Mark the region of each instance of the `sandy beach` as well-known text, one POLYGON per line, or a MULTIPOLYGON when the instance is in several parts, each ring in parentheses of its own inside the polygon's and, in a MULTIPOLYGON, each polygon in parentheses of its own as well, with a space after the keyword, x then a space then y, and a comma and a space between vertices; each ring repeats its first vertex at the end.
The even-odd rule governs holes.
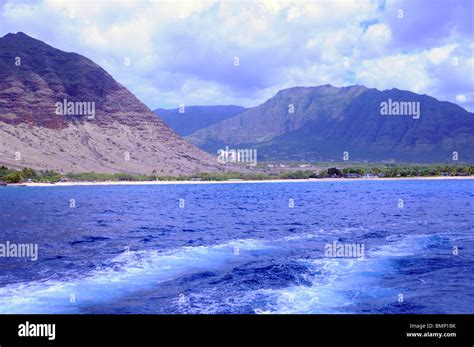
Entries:
POLYGON ((474 179, 474 176, 435 176, 431 177, 405 177, 383 178, 332 178, 310 179, 286 179, 264 180, 238 180, 216 181, 143 181, 98 181, 76 182, 58 182, 53 184, 47 183, 32 183, 10 184, 8 186, 44 187, 69 186, 118 185, 169 185, 210 184, 244 184, 267 183, 287 183, 310 182, 347 182, 370 181, 382 181, 405 180, 459 180, 474 179))

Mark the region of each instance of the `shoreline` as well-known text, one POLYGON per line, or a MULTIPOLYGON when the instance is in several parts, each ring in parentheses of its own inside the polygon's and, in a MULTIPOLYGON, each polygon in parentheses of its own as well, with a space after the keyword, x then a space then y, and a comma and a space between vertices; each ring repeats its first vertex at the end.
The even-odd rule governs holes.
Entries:
POLYGON ((188 180, 184 181, 95 181, 73 182, 57 182, 53 184, 49 183, 30 183, 8 184, 7 187, 35 187, 78 186, 92 186, 125 185, 189 185, 194 184, 198 185, 215 184, 242 184, 265 183, 286 183, 309 182, 325 182, 376 181, 389 181, 412 180, 470 180, 474 179, 474 176, 428 176, 426 177, 394 177, 372 178, 325 178, 303 179, 279 179, 257 180, 237 180, 215 181, 192 181, 188 180))

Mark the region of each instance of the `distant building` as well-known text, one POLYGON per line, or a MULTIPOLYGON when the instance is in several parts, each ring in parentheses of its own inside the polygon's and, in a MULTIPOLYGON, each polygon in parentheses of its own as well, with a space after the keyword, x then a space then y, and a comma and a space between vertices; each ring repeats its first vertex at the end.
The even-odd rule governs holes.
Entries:
POLYGON ((365 177, 368 178, 378 178, 378 176, 372 173, 366 173, 365 177))
POLYGON ((2 181, 0 181, 0 186, 7 186, 7 183, 2 181))
POLYGON ((349 178, 358 178, 361 176, 357 173, 348 173, 344 175, 346 176, 344 177, 349 178))
POLYGON ((441 176, 450 176, 450 173, 448 172, 443 172, 442 171, 441 176))
POLYGON ((454 175, 459 176, 470 176, 470 173, 464 172, 458 172, 454 175))

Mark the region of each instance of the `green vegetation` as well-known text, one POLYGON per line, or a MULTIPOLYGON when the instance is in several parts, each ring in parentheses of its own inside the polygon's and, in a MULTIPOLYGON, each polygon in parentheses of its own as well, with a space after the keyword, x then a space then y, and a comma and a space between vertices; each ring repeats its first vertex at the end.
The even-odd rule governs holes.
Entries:
POLYGON ((255 180, 282 179, 302 179, 336 177, 342 177, 349 174, 357 174, 361 176, 368 174, 384 177, 417 177, 440 176, 463 176, 474 175, 474 165, 463 164, 459 165, 449 165, 431 164, 427 165, 373 164, 356 164, 350 167, 345 163, 335 167, 318 170, 303 170, 287 171, 276 173, 263 172, 257 173, 238 173, 234 172, 222 173, 201 173, 190 176, 158 176, 155 169, 151 175, 138 175, 123 173, 108 174, 91 172, 79 173, 71 173, 62 175, 52 170, 36 171, 30 168, 25 168, 21 170, 10 169, 4 166, 0 166, 0 180, 7 183, 36 182, 47 182, 52 183, 60 181, 84 182, 89 181, 180 181, 188 180, 197 181, 255 180))
POLYGON ((145 181, 156 180, 156 175, 135 175, 124 173, 120 173, 110 174, 90 172, 84 173, 71 173, 64 176, 67 180, 72 181, 145 181))
POLYGON ((10 183, 17 183, 22 181, 23 179, 21 173, 17 172, 11 172, 7 174, 4 177, 5 182, 10 183))
MULTIPOLYGON (((360 177, 368 174, 381 177, 417 177, 440 176, 453 176, 474 175, 474 165, 469 165, 465 164, 461 165, 451 165, 429 164, 424 165, 404 164, 386 164, 382 165, 370 164, 361 164, 357 165, 341 167, 340 171, 342 176, 350 174, 358 174, 360 177)), ((340 169, 332 168, 328 169, 328 170, 320 172, 320 177, 333 177, 333 175, 340 176, 336 173, 340 169)))
POLYGON ((342 174, 340 170, 334 167, 335 168, 330 168, 326 170, 326 175, 323 174, 324 176, 333 177, 340 177, 342 174))
POLYGON ((0 166, 0 180, 9 183, 17 183, 24 182, 30 180, 33 182, 55 182, 59 181, 63 176, 52 170, 36 171, 30 168, 24 168, 21 170, 10 169, 4 166, 0 166))

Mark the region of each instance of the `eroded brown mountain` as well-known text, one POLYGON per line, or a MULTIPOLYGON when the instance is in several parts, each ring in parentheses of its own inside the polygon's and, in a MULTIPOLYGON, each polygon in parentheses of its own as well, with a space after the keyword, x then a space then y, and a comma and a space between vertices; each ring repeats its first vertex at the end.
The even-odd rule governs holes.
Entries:
POLYGON ((214 172, 223 170, 214 157, 210 156, 182 139, 171 130, 128 90, 117 82, 102 68, 90 60, 78 54, 64 52, 21 33, 0 37, 0 163, 12 167, 31 167, 37 169, 53 169, 62 172, 83 172, 87 171, 108 172, 151 173, 154 169, 160 175, 175 175, 199 172, 214 172), (73 109, 58 112, 57 104, 65 102, 80 106, 73 109), (94 109, 94 115, 86 112, 85 103, 94 109))

